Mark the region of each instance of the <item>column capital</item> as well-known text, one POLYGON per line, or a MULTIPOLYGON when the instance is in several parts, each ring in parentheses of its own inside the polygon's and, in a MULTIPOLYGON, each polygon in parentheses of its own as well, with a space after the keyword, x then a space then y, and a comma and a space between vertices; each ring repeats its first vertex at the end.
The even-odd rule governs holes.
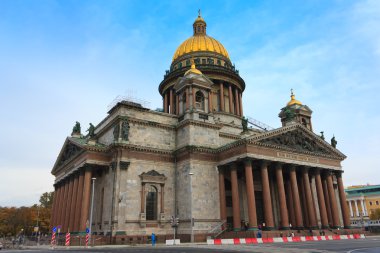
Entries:
POLYGON ((287 166, 290 172, 291 171, 295 171, 296 170, 296 166, 293 164, 288 164, 287 166))
POLYGON ((333 171, 329 169, 327 169, 322 173, 326 176, 332 176, 333 175, 333 171))
POLYGON ((248 158, 247 158, 245 159, 244 160, 244 165, 251 165, 252 167, 252 159, 248 158))
POLYGON ((276 169, 280 169, 281 168, 282 169, 284 165, 284 164, 280 162, 276 162, 275 161, 274 166, 276 169))
POLYGON ((230 169, 232 170, 236 170, 237 169, 237 165, 236 162, 233 162, 229 164, 230 169))
POLYGON ((224 173, 226 169, 225 168, 224 166, 217 166, 218 172, 220 173, 224 173))
POLYGON ((261 168, 269 166, 270 162, 266 160, 261 160, 259 161, 260 167, 261 168))

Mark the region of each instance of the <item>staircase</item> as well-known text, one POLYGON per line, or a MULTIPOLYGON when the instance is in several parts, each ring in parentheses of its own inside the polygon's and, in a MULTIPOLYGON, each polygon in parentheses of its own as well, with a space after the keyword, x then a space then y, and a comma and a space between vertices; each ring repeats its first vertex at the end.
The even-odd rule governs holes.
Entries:
POLYGON ((222 221, 216 225, 210 230, 209 229, 208 233, 212 238, 216 238, 224 232, 225 232, 227 228, 227 223, 226 225, 227 221, 225 220, 223 221, 222 221))

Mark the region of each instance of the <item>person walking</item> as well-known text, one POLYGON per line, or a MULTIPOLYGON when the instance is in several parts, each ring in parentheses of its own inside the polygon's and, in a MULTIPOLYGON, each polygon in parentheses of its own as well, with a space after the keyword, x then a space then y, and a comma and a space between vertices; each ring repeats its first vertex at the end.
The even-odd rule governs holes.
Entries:
POLYGON ((156 242, 156 235, 153 233, 152 232, 151 238, 152 246, 155 246, 156 242))

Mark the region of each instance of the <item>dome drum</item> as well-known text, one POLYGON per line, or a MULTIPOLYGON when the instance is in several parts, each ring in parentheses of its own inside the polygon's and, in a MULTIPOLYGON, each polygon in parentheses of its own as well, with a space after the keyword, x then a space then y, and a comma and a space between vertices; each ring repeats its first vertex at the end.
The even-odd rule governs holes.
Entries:
MULTIPOLYGON (((243 91, 245 90, 245 83, 243 79, 239 75, 237 70, 233 68, 227 68, 223 66, 206 64, 199 64, 201 65, 196 65, 199 70, 204 74, 215 80, 220 80, 231 83, 238 87, 243 91)), ((186 71, 190 69, 190 66, 185 66, 181 68, 177 68, 174 70, 166 73, 164 79, 159 86, 159 91, 162 96, 164 90, 177 80, 177 78, 184 75, 186 71)))

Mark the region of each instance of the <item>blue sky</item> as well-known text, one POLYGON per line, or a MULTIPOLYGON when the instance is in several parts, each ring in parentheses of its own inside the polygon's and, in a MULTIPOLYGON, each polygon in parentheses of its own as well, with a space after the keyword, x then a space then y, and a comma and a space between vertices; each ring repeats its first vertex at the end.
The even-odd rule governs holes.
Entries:
POLYGON ((147 106, 153 109, 161 107, 162 101, 157 89, 177 47, 192 34, 192 24, 200 7, 208 26, 207 33, 224 44, 246 84, 246 89, 243 95, 244 114, 259 120, 273 127, 280 127, 279 111, 288 102, 291 88, 295 90, 296 98, 313 109, 313 132, 324 131, 328 141, 335 133, 339 149, 349 157, 343 163, 345 185, 360 184, 380 184, 379 175, 380 134, 377 129, 380 125, 379 107, 380 79, 380 1, 352 1, 348 0, 324 1, 108 1, 1 0, 0 5, 0 168, 0 206, 17 206, 37 203, 40 195, 46 191, 51 191, 54 179, 50 172, 66 137, 70 134, 75 121, 81 121, 82 130, 86 130, 90 122, 96 124, 105 117, 109 106, 117 96, 131 96, 149 102, 147 106))

